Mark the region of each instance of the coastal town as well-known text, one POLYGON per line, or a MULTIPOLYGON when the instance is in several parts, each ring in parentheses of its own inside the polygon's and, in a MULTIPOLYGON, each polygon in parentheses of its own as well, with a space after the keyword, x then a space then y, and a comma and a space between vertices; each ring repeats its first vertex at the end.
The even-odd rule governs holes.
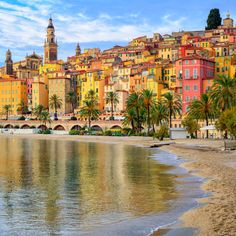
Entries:
MULTIPOLYGON (((7 112, 7 118, 21 115, 32 114, 45 110, 56 119, 67 119, 90 120, 101 120, 105 121, 110 119, 115 120, 129 120, 128 107, 128 102, 130 95, 150 91, 152 99, 159 101, 168 94, 179 99, 176 109, 172 111, 173 118, 169 115, 173 121, 169 121, 171 127, 179 128, 183 127, 183 117, 190 112, 191 104, 199 100, 213 88, 216 78, 221 78, 220 81, 224 81, 228 78, 235 78, 236 72, 236 28, 229 12, 221 24, 213 29, 175 32, 162 35, 158 33, 154 33, 152 38, 142 36, 131 40, 127 46, 118 46, 102 51, 98 48, 87 48, 82 52, 79 43, 75 46, 75 55, 69 56, 66 61, 58 59, 58 45, 56 35, 56 31, 53 20, 49 18, 44 45, 44 58, 34 52, 18 62, 13 62, 10 48, 6 53, 5 67, 0 68, 0 111, 4 118, 7 112), (85 102, 91 96, 96 98, 96 108, 89 118, 85 115, 86 111, 85 102)), ((207 118, 198 117, 205 122, 200 124, 201 128, 211 129, 209 121, 213 114, 209 114, 207 118)), ((151 129, 150 116, 147 129, 151 129)), ((136 128, 137 131, 142 126, 141 121, 136 128)), ((228 107, 222 107, 222 112, 228 107)), ((131 121, 129 125, 134 126, 131 121)))
MULTIPOLYGON (((0 18, 5 12, 14 26, 12 15, 17 14, 16 19, 26 18, 44 26, 38 30, 46 33, 42 43, 42 50, 33 51, 20 60, 15 60, 18 48, 9 43, 6 47, 5 63, 0 69, 0 235, 68 235, 161 236, 236 236, 236 230, 236 160, 236 26, 232 15, 223 8, 225 17, 221 17, 219 4, 200 1, 195 7, 189 7, 189 11, 205 14, 209 12, 199 30, 177 30, 169 33, 153 32, 148 36, 142 35, 133 37, 124 44, 103 49, 90 47, 83 47, 84 43, 73 39, 74 53, 62 59, 59 55, 65 41, 60 41, 61 30, 58 22, 66 22, 72 13, 86 21, 91 18, 77 11, 82 8, 80 1, 55 1, 33 1, 23 0, 12 3, 5 0, 0 5, 0 18), (55 11, 55 15, 49 17, 48 10, 55 11), (61 9, 65 12, 65 16, 61 16, 61 9)), ((171 12, 173 4, 175 12, 181 16, 184 8, 178 7, 182 2, 174 2, 162 8, 171 12)), ((103 12, 100 0, 86 1, 91 12, 98 8, 99 13, 103 12)), ((124 5, 119 10, 114 1, 108 5, 109 14, 113 6, 123 18, 124 5)), ((161 2, 156 5, 148 0, 144 2, 148 9, 162 7, 161 2)), ((126 2, 125 6, 129 11, 135 7, 126 2)), ((24 28, 31 30, 34 37, 38 37, 27 24, 24 28)), ((233 10, 233 4, 225 2, 228 8, 233 10)), ((137 10, 143 5, 136 0, 137 10)), ((102 14, 107 19, 110 15, 102 14)))

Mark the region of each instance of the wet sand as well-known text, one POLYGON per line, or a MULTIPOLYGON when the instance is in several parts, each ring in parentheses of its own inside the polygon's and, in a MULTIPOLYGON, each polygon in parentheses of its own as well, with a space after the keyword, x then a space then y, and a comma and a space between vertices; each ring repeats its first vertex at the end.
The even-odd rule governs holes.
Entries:
MULTIPOLYGON (((181 225, 178 225, 176 229, 163 229, 153 234, 154 235, 190 235, 197 230, 197 235, 204 236, 215 236, 222 235, 231 236, 236 236, 236 151, 222 151, 223 145, 223 141, 203 140, 175 140, 176 144, 161 147, 162 150, 167 151, 176 155, 185 160, 183 167, 189 170, 189 173, 206 178, 202 186, 203 190, 211 194, 206 198, 199 199, 200 206, 185 213, 181 218, 181 225), (194 229, 187 231, 184 229, 194 229)), ((151 138, 143 137, 115 137, 93 136, 39 135, 16 135, 21 138, 52 139, 72 140, 84 142, 121 143, 125 145, 135 145, 147 147, 160 142, 151 138)))
MULTIPOLYGON (((209 193, 208 197, 199 200, 200 207, 191 210, 187 212, 181 217, 182 227, 197 229, 197 235, 202 236, 236 236, 236 151, 222 151, 223 145, 223 141, 192 140, 183 141, 179 140, 176 144, 169 147, 162 147, 161 149, 175 154, 187 161, 183 165, 183 167, 189 170, 191 174, 194 174, 205 178, 205 181, 201 188, 209 193)), ((165 232, 164 235, 168 235, 165 232)))

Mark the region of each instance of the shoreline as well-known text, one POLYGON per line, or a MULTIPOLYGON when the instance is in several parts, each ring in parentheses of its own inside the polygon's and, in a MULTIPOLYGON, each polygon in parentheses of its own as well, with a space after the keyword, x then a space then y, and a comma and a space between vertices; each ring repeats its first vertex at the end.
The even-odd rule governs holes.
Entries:
MULTIPOLYGON (((222 152, 220 147, 223 147, 223 141, 217 140, 175 140, 175 144, 168 146, 163 146, 159 149, 175 155, 184 162, 179 166, 186 169, 190 174, 204 179, 203 184, 199 187, 206 193, 210 194, 207 197, 196 199, 200 206, 189 210, 182 215, 178 220, 181 220, 180 224, 164 228, 160 228, 151 235, 170 235, 176 235, 174 234, 180 231, 180 235, 192 235, 191 232, 197 232, 197 235, 203 236, 222 235, 235 235, 236 230, 236 226, 234 223, 236 219, 236 195, 236 151, 226 152, 222 152)), ((93 136, 81 136, 59 135, 40 135, 36 134, 24 135, 11 135, 1 134, 0 137, 3 136, 25 138, 62 140, 88 142, 110 143, 128 145, 133 145, 146 148, 156 143, 160 143, 159 141, 149 137, 127 137, 93 136)))
POLYGON ((207 196, 203 198, 197 199, 199 206, 184 213, 180 218, 181 224, 175 227, 167 229, 163 229, 163 234, 156 234, 159 235, 169 235, 168 232, 177 232, 179 228, 186 229, 192 228, 197 230, 197 235, 202 236, 222 235, 233 236, 236 232, 236 223, 235 225, 236 217, 236 151, 224 152, 220 150, 223 145, 223 141, 201 140, 188 140, 186 141, 177 141, 177 144, 166 147, 161 147, 160 149, 174 154, 184 160, 184 162, 181 166, 189 171, 190 174, 203 178, 204 180, 201 186, 202 190, 207 193, 207 196), (209 150, 200 149, 197 147, 196 149, 190 148, 189 142, 192 144, 200 142, 204 147, 205 145, 209 146, 209 150))

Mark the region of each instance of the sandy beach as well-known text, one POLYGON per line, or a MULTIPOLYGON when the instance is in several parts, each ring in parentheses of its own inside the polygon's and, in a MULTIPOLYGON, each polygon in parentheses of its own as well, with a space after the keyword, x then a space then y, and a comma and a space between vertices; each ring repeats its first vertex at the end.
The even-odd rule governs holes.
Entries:
POLYGON ((186 213, 181 217, 182 226, 188 228, 196 228, 199 236, 224 236, 236 236, 236 151, 224 152, 220 150, 223 148, 223 141, 192 140, 182 141, 180 140, 174 145, 162 147, 162 149, 175 154, 183 158, 188 162, 183 163, 183 167, 188 169, 191 173, 205 178, 205 182, 202 186, 203 190, 207 191, 210 195, 209 197, 198 200, 201 206, 186 213), (208 148, 212 149, 209 152, 208 148))
MULTIPOLYGON (((223 147, 223 141, 205 140, 174 140, 175 144, 161 147, 162 150, 173 153, 184 160, 185 160, 183 167, 189 170, 190 173, 205 178, 204 184, 202 186, 203 190, 210 194, 207 198, 198 199, 200 206, 185 213, 181 218, 181 225, 176 227, 185 228, 192 228, 197 229, 198 235, 203 236, 208 236, 223 235, 232 236, 236 235, 236 151, 222 151, 223 147)), ((18 135, 16 137, 42 139, 53 139, 72 140, 80 142, 92 142, 115 143, 121 143, 125 145, 136 145, 145 147, 149 147, 155 143, 159 143, 159 141, 144 137, 114 137, 92 136, 39 135, 18 135)), ((159 233, 154 233, 154 235, 159 235, 159 233)))

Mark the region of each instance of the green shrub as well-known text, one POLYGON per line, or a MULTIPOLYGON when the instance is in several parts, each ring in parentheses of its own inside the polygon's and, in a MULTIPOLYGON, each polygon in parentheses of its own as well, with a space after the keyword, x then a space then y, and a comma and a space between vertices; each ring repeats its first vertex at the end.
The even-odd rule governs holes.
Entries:
POLYGON ((25 120, 25 118, 26 117, 22 116, 17 119, 19 120, 25 120))
POLYGON ((45 130, 39 130, 38 134, 45 134, 46 135, 51 134, 51 130, 47 129, 45 130))
POLYGON ((105 136, 112 136, 112 131, 110 130, 106 130, 104 133, 105 136))
POLYGON ((69 133, 69 135, 80 135, 80 131, 78 130, 70 130, 69 133))
POLYGON ((169 127, 168 129, 167 125, 161 125, 159 129, 153 136, 155 138, 159 139, 161 142, 164 138, 168 138, 169 136, 169 127))
POLYGON ((77 120, 77 118, 73 116, 69 119, 74 121, 77 120))

